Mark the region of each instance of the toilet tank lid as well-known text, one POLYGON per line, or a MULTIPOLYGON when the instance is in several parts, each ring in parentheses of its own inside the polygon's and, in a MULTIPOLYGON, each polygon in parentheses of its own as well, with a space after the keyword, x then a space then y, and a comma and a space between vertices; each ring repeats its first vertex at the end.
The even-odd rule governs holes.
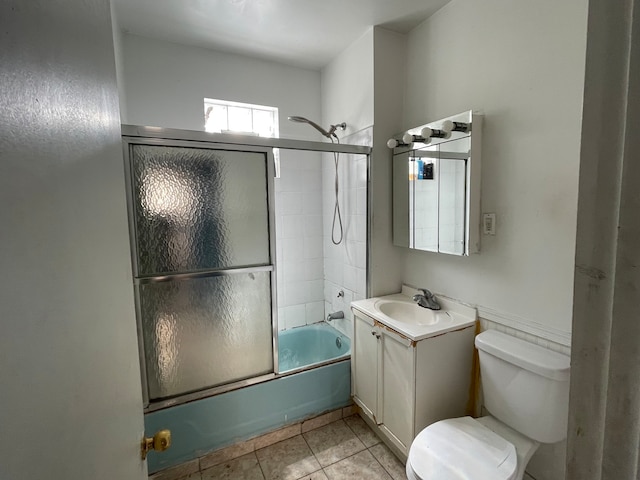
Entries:
POLYGON ((517 338, 495 330, 486 330, 475 337, 475 344, 478 349, 491 354, 524 369, 553 380, 562 381, 569 381, 570 357, 543 347, 517 338))

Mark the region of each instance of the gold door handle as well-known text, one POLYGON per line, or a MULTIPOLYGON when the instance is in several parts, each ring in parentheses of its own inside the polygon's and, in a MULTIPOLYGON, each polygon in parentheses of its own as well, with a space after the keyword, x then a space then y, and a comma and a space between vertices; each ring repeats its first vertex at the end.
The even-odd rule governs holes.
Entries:
POLYGON ((141 446, 141 457, 143 460, 146 459, 148 452, 152 450, 159 451, 163 451, 167 449, 171 446, 171 432, 167 429, 157 431, 153 437, 146 437, 142 439, 141 446))

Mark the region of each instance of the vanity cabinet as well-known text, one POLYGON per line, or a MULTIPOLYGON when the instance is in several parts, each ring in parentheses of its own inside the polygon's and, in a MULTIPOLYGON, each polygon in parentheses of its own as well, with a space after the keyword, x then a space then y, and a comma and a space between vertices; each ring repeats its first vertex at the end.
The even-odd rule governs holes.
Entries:
POLYGON ((402 453, 406 456, 412 441, 419 432, 428 425, 440 420, 465 415, 469 397, 472 372, 473 342, 475 331, 474 325, 421 340, 415 341, 383 324, 356 308, 352 308, 354 315, 354 339, 352 347, 352 381, 354 401, 368 418, 377 425, 381 433, 402 453))

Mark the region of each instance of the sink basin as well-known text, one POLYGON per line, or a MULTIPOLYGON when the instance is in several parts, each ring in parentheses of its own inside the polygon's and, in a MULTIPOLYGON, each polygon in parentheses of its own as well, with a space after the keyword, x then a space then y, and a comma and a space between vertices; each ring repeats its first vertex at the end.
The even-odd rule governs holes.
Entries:
POLYGON ((427 308, 421 307, 412 301, 412 297, 419 291, 403 284, 401 293, 365 299, 352 302, 351 307, 356 315, 360 312, 370 318, 372 322, 377 322, 411 340, 418 341, 475 325, 477 316, 475 308, 463 304, 450 298, 438 295, 437 300, 441 306, 441 310, 431 310, 427 308))
POLYGON ((450 320, 449 315, 445 312, 434 311, 420 306, 416 304, 403 301, 388 301, 380 300, 373 306, 383 314, 399 322, 417 325, 431 325, 443 321, 450 320))

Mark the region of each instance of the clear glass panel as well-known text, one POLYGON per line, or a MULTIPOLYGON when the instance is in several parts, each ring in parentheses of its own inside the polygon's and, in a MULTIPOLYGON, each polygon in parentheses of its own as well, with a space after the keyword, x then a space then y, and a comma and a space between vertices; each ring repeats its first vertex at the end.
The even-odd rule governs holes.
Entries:
POLYGON ((269 244, 266 155, 262 153, 228 151, 207 149, 142 145, 133 145, 132 150, 134 208, 137 240, 138 274, 142 276, 252 265, 265 265, 270 263, 269 244))
POLYGON ((462 160, 441 158, 440 163, 440 191, 439 210, 440 214, 439 229, 439 252, 462 255, 464 251, 465 210, 466 206, 466 162, 462 160))
POLYGON ((151 400, 164 398, 273 372, 270 272, 248 273, 138 285, 149 393, 151 400))
POLYGON ((227 114, 227 106, 214 104, 205 103, 205 131, 210 132, 221 132, 228 129, 227 114))
POLYGON ((229 124, 228 126, 229 130, 239 132, 253 132, 252 119, 252 109, 242 107, 228 106, 228 120, 229 124))
POLYGON ((265 137, 273 137, 275 132, 274 131, 274 111, 263 110, 253 109, 253 131, 259 135, 265 137))

